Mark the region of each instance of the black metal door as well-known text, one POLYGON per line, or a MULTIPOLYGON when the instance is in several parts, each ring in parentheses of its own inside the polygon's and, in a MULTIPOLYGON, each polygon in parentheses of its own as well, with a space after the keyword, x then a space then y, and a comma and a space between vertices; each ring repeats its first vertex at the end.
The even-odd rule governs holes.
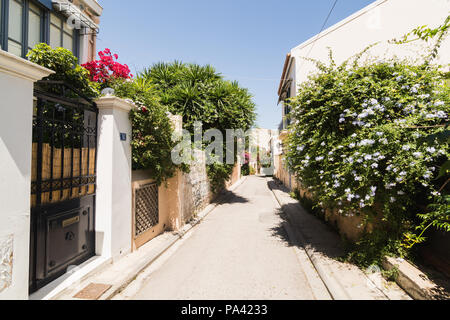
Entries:
POLYGON ((78 265, 95 255, 95 207, 96 173, 97 122, 98 110, 93 102, 79 94, 69 86, 61 82, 39 82, 35 88, 35 100, 33 120, 33 140, 31 206, 30 277, 30 292, 35 291, 65 273, 69 265, 78 265))

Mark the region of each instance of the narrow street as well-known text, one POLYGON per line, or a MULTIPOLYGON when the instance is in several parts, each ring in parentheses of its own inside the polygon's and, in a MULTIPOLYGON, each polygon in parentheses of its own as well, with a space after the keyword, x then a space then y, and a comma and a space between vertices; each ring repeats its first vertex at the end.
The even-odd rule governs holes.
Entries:
MULTIPOLYGON (((210 213, 159 267, 145 276, 136 292, 127 298, 143 300, 166 299, 317 299, 308 280, 318 275, 311 275, 313 268, 304 269, 308 264, 307 258, 299 255, 294 247, 290 245, 288 237, 282 225, 283 220, 279 217, 279 207, 268 185, 269 180, 262 177, 251 176, 235 190, 226 203, 220 205, 210 213)), ((321 287, 323 291, 322 297, 327 295, 325 287, 321 287)), ((127 288, 121 295, 126 295, 127 288)))

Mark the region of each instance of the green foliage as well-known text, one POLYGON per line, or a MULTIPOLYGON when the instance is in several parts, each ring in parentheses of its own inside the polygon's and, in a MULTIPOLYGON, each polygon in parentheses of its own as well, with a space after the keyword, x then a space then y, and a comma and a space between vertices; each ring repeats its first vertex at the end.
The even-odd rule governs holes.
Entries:
POLYGON ((210 183, 211 191, 215 194, 219 192, 225 188, 225 182, 228 181, 233 171, 234 165, 231 165, 219 163, 215 163, 207 166, 207 172, 210 183))
MULTIPOLYGON (((338 67, 333 62, 329 65, 318 64, 319 71, 299 87, 298 95, 290 101, 293 122, 288 141, 288 162, 290 167, 314 196, 322 207, 336 208, 344 215, 355 213, 363 215, 365 222, 369 222, 382 211, 383 236, 377 233, 367 235, 358 245, 369 251, 355 253, 353 258, 360 262, 379 258, 379 254, 394 251, 397 255, 399 240, 420 225, 420 214, 431 204, 442 203, 443 197, 440 188, 445 180, 438 178, 440 169, 450 156, 448 141, 433 140, 431 145, 421 143, 421 137, 442 134, 448 120, 450 100, 450 90, 445 81, 445 74, 437 67, 430 65, 413 65, 406 61, 393 59, 372 63, 361 64, 355 60, 351 65, 348 61, 338 67)), ((447 226, 446 217, 439 208, 436 214, 441 217, 436 226, 447 226)))
MULTIPOLYGON (((174 176, 177 166, 172 163, 171 156, 171 151, 175 146, 177 142, 172 139, 173 132, 173 128, 167 113, 167 107, 161 104, 159 98, 158 94, 148 80, 139 77, 132 81, 116 81, 114 84, 115 94, 119 97, 132 100, 138 106, 130 112, 130 117, 133 126, 132 139, 132 158, 133 162, 132 166, 134 170, 142 169, 150 171, 154 180, 159 184, 174 176)), ((184 165, 181 169, 186 172, 188 170, 184 165)))
POLYGON ((389 281, 396 282, 397 278, 398 280, 399 272, 399 268, 395 265, 389 270, 382 270, 381 272, 384 278, 388 280, 389 281))
POLYGON ((256 117, 255 112, 255 105, 247 89, 241 88, 238 83, 224 80, 221 75, 217 73, 213 67, 208 65, 204 66, 176 62, 172 63, 159 63, 144 71, 141 76, 151 82, 160 94, 162 104, 168 107, 171 113, 183 115, 183 127, 193 133, 194 121, 202 121, 204 130, 213 129, 221 130, 242 128, 244 131, 251 127, 256 117))
POLYGON ((300 200, 301 196, 300 197, 300 193, 298 189, 293 190, 295 191, 290 192, 291 199, 292 198, 298 200, 300 200))
POLYGON ((435 40, 434 46, 432 47, 430 52, 425 61, 425 64, 429 64, 432 60, 436 58, 443 41, 446 37, 447 34, 450 28, 450 16, 447 17, 444 23, 438 27, 433 29, 425 25, 420 27, 416 28, 399 40, 395 39, 394 38, 393 42, 399 44, 404 44, 410 42, 421 40, 427 42, 431 40, 435 40), (417 38, 412 38, 413 35, 417 38))
POLYGON ((47 68, 56 72, 43 80, 63 81, 70 85, 79 92, 90 98, 94 98, 99 96, 99 85, 89 80, 89 72, 78 64, 78 60, 71 51, 64 48, 59 48, 53 49, 48 45, 44 43, 39 43, 26 55, 30 61, 47 68))
POLYGON ((250 168, 248 163, 241 166, 241 173, 243 176, 247 176, 250 175, 250 168))
MULTIPOLYGON (((255 111, 255 105, 247 89, 241 88, 237 82, 226 81, 211 65, 202 66, 194 64, 186 64, 176 61, 172 63, 158 63, 141 73, 140 77, 151 84, 156 91, 162 105, 174 114, 183 115, 183 127, 193 134, 194 130, 194 122, 198 121, 202 122, 204 131, 211 129, 218 129, 225 135, 225 129, 241 129, 246 130, 250 128, 256 118, 255 111)), ((218 190, 229 178, 233 168, 228 165, 216 164, 208 167, 209 179, 213 185, 213 189, 218 190)))

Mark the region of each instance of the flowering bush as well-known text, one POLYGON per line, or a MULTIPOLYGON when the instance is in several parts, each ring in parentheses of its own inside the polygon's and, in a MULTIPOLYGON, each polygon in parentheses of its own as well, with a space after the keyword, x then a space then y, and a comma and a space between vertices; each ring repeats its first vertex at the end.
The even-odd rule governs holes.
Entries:
MULTIPOLYGON (((130 111, 130 118, 132 122, 132 164, 133 170, 143 169, 149 171, 152 177, 159 185, 175 174, 177 167, 171 160, 171 152, 177 143, 176 141, 172 140, 173 130, 168 114, 167 108, 160 103, 158 95, 148 81, 142 78, 138 77, 132 81, 118 81, 114 83, 115 94, 119 97, 126 99, 130 99, 137 107, 130 111)), ((186 166, 180 166, 183 171, 189 170, 186 166)))
MULTIPOLYGON (((432 139, 431 144, 423 142, 423 137, 442 134, 448 121, 450 98, 450 90, 445 80, 446 76, 436 67, 425 65, 412 65, 405 61, 394 59, 359 65, 357 60, 351 65, 347 62, 340 66, 318 64, 319 72, 299 87, 298 96, 291 100, 293 124, 290 129, 287 159, 290 167, 301 180, 302 185, 310 191, 320 207, 336 208, 342 215, 361 213, 366 224, 382 212, 383 229, 390 240, 409 236, 420 222, 417 215, 424 212, 429 204, 440 204, 445 202, 445 190, 440 189, 445 180, 439 176, 440 168, 450 156, 448 141, 432 139)), ((450 231, 448 208, 436 216, 443 229, 450 231)))
MULTIPOLYGON (((81 93, 89 97, 94 98, 99 95, 99 85, 90 81, 89 78, 89 72, 78 64, 78 60, 71 51, 64 48, 57 48, 53 49, 48 45, 44 43, 39 43, 26 55, 30 61, 55 71, 56 72, 43 80, 61 81, 65 82, 81 93)), ((54 86, 47 86, 46 90, 55 90, 54 86)), ((58 94, 62 94, 59 91, 58 94)))
POLYGON ((110 49, 106 48, 105 50, 98 53, 100 60, 95 60, 82 65, 85 68, 89 71, 91 81, 103 84, 104 87, 107 87, 110 83, 116 79, 131 79, 133 76, 129 68, 126 64, 121 64, 117 62, 118 58, 118 54, 112 54, 110 49))

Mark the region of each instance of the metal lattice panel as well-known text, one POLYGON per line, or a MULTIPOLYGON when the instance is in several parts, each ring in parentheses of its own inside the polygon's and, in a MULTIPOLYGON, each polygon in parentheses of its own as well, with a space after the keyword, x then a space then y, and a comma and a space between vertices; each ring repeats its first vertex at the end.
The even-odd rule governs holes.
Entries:
POLYGON ((159 223, 158 195, 158 188, 157 184, 149 184, 141 187, 135 191, 135 235, 138 236, 143 233, 147 231, 151 228, 159 223))

